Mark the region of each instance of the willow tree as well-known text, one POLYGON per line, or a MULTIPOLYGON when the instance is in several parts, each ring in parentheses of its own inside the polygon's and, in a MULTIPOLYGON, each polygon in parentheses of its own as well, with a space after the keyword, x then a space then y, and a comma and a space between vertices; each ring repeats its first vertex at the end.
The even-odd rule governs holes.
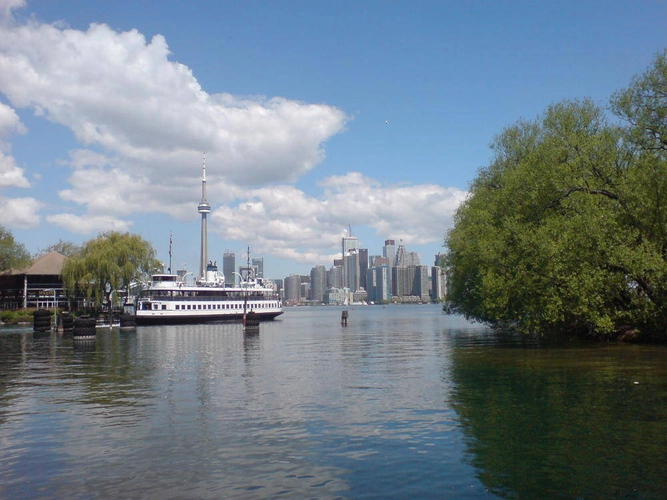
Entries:
MULTIPOLYGON (((616 96, 615 110, 625 109, 629 126, 609 125, 602 110, 589 101, 567 101, 553 105, 534 122, 521 121, 503 131, 493 142, 494 158, 489 166, 482 169, 472 184, 469 197, 456 214, 454 227, 448 235, 449 299, 455 311, 495 326, 510 326, 524 331, 543 332, 553 329, 604 335, 623 331, 665 333, 667 321, 667 167, 660 132, 667 110, 663 94, 662 109, 655 110, 656 99, 642 101, 638 85, 650 86, 647 78, 635 80, 630 88, 616 96)), ((667 65, 655 65, 667 77, 667 65)))
POLYGON ((64 265, 62 273, 63 281, 68 290, 75 293, 84 293, 89 298, 93 297, 98 301, 110 302, 113 290, 125 289, 129 287, 131 283, 139 280, 154 272, 160 267, 160 263, 156 259, 156 252, 150 243, 144 240, 139 236, 128 233, 106 232, 85 243, 77 257, 69 259, 64 265))

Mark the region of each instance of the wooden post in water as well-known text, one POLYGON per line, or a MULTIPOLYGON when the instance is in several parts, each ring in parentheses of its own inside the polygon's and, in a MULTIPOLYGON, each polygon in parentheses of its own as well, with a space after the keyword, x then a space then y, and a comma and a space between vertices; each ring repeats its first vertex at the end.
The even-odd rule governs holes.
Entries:
POLYGON ((342 312, 341 319, 341 323, 343 326, 347 326, 348 322, 348 310, 343 310, 342 312))

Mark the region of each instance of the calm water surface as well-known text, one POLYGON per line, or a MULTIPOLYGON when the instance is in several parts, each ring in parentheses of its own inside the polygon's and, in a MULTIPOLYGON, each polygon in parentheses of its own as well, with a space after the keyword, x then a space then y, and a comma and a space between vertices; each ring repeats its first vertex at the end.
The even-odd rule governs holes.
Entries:
POLYGON ((532 340, 493 332, 455 317, 442 315, 438 306, 377 306, 352 308, 348 327, 340 326, 341 308, 291 308, 276 321, 262 324, 259 335, 244 335, 239 324, 141 327, 134 331, 100 330, 93 344, 74 345, 70 334, 37 334, 28 329, 0 328, 0 498, 581 498, 667 498, 667 348, 532 340))

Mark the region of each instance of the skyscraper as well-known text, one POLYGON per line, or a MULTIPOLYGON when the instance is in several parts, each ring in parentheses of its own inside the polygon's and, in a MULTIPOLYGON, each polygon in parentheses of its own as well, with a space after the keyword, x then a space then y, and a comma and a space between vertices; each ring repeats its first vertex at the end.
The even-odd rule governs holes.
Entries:
POLYGON ((416 266, 420 265, 419 256, 416 252, 408 252, 403 244, 400 244, 396 252, 394 266, 399 267, 416 266))
POLYGON ((374 268, 376 276, 375 277, 375 302, 387 302, 391 300, 392 292, 392 287, 391 272, 388 265, 381 265, 381 266, 374 268))
POLYGON ((367 290, 367 271, 369 266, 368 249, 364 248, 360 248, 358 252, 359 262, 359 286, 365 290, 367 290))
POLYGON ((343 286, 348 288, 352 291, 356 291, 359 286, 359 261, 358 256, 359 242, 358 238, 351 235, 351 227, 349 235, 342 238, 342 268, 343 286))
POLYGON ((301 290, 301 279, 299 275, 293 274, 284 280, 284 288, 285 292, 284 296, 284 300, 286 304, 296 304, 300 302, 301 290))
POLYGON ((393 267, 395 264, 395 240, 386 240, 383 249, 383 257, 387 258, 389 267, 393 267))
POLYGON ((235 254, 228 250, 226 250, 223 255, 223 272, 226 286, 235 286, 236 282, 236 276, 234 272, 236 268, 235 259, 235 254))
POLYGON ((311 275, 311 286, 310 293, 311 300, 318 302, 322 302, 324 294, 326 290, 326 269, 323 265, 319 265, 311 269, 310 277, 311 275))
POLYGON ((343 259, 344 281, 343 286, 354 292, 358 290, 360 282, 359 269, 360 271, 359 259, 359 255, 355 249, 352 249, 343 259))
POLYGON ((446 282, 444 268, 440 266, 432 266, 431 270, 432 298, 435 301, 439 301, 444 299, 446 294, 446 282))
POLYGON ((327 288, 334 288, 338 289, 343 288, 342 273, 342 265, 333 265, 327 272, 327 288))

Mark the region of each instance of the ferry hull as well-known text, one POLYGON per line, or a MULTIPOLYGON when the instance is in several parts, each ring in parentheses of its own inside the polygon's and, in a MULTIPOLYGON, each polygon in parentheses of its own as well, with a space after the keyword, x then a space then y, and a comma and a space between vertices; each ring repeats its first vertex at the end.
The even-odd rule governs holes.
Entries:
MULTIPOLYGON (((170 314, 159 311, 146 311, 135 316, 136 325, 159 325, 182 324, 193 324, 223 322, 236 322, 241 321, 244 313, 196 315, 191 314, 187 315, 178 315, 170 314)), ((272 320, 284 313, 281 311, 272 311, 268 312, 258 313, 261 321, 267 321, 272 320)))

